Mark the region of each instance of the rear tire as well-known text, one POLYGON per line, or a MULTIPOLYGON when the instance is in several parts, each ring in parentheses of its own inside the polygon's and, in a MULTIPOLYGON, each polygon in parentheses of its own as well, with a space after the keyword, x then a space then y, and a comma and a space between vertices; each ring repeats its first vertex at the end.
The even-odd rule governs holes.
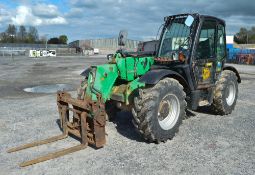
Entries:
POLYGON ((217 114, 224 115, 230 114, 234 109, 235 107, 238 95, 238 86, 236 74, 232 71, 228 70, 224 70, 226 71, 223 71, 219 79, 216 83, 216 87, 215 89, 213 101, 212 106, 214 110, 217 114))
POLYGON ((143 136, 147 140, 151 142, 164 142, 169 139, 172 139, 178 131, 179 127, 186 115, 185 110, 187 105, 185 99, 186 95, 183 90, 183 86, 176 80, 172 78, 166 78, 159 81, 156 85, 151 88, 143 89, 139 89, 139 95, 134 98, 134 106, 132 109, 133 117, 133 121, 134 125, 137 129, 143 136))

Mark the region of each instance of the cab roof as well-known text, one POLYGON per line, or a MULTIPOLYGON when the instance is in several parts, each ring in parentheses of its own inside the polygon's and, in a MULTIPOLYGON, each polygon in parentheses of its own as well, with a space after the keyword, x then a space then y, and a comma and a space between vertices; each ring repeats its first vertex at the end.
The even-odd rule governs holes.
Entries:
POLYGON ((225 25, 225 21, 222 19, 218 18, 214 16, 207 15, 203 15, 198 13, 188 13, 184 14, 180 14, 168 16, 167 15, 164 19, 165 21, 171 19, 181 17, 185 17, 189 15, 193 16, 195 19, 196 20, 206 18, 212 19, 217 21, 225 25))

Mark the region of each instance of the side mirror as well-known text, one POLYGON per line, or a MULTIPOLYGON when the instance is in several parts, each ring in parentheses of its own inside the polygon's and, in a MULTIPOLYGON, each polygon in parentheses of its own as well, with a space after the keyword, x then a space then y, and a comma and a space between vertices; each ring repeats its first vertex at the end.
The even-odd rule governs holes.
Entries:
POLYGON ((111 61, 114 55, 115 54, 108 54, 107 57, 108 60, 111 61))
POLYGON ((118 41, 118 45, 121 46, 125 46, 126 45, 128 32, 124 30, 121 30, 119 33, 118 41))
POLYGON ((185 21, 185 25, 189 27, 191 26, 194 20, 194 17, 190 15, 189 14, 185 21))

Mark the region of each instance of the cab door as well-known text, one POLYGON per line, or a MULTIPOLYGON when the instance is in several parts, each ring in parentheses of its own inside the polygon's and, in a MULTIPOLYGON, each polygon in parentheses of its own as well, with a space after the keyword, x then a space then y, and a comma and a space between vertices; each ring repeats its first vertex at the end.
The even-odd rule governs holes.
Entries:
POLYGON ((216 75, 217 77, 220 73, 222 69, 227 56, 226 47, 226 39, 225 28, 225 24, 221 23, 218 23, 217 28, 217 38, 216 55, 216 60, 217 58, 216 67, 216 75))
POLYGON ((206 19, 206 17, 202 23, 200 30, 199 37, 197 40, 196 51, 196 52, 192 67, 193 67, 194 77, 196 82, 197 88, 197 89, 201 89, 210 87, 214 84, 215 78, 215 73, 216 59, 217 55, 216 57, 217 29, 217 24, 216 20, 210 19, 206 19))

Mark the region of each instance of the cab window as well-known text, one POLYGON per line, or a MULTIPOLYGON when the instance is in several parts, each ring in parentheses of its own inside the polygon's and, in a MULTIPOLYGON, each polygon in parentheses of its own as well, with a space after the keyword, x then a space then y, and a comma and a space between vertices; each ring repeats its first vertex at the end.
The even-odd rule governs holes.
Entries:
POLYGON ((225 29, 223 25, 221 24, 219 24, 218 27, 217 42, 217 50, 216 48, 217 56, 217 60, 222 60, 226 55, 226 49, 225 51, 226 45, 224 36, 225 32, 225 29))
POLYGON ((197 54, 196 58, 199 59, 206 59, 213 58, 215 55, 215 44, 216 26, 216 21, 210 20, 205 20, 202 25, 202 27, 200 33, 199 40, 197 48, 197 54))

